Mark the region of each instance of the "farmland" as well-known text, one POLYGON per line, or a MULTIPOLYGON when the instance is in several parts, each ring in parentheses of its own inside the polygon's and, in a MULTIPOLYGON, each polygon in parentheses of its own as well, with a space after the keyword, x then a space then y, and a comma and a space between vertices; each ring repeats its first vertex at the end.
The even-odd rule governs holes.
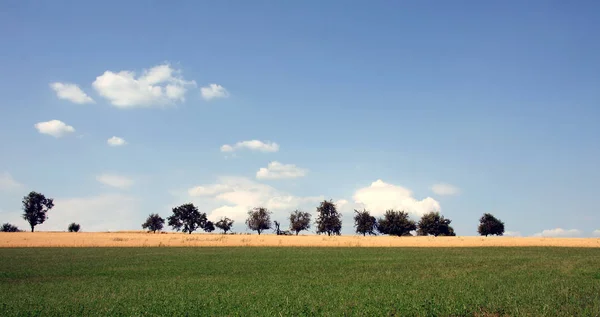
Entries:
POLYGON ((351 315, 374 316, 597 316, 600 311, 600 248, 519 247, 455 248, 431 248, 265 247, 218 247, 184 248, 180 247, 32 248, 0 248, 0 315, 5 316, 178 316, 185 315, 274 316, 351 315))

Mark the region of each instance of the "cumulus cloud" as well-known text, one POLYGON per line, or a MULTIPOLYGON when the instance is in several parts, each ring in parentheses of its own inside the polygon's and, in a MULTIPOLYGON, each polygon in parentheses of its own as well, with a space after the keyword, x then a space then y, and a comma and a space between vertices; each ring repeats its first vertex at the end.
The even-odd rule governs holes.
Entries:
POLYGON ((433 211, 441 211, 440 203, 430 197, 419 200, 413 197, 413 193, 410 190, 400 186, 386 183, 379 179, 371 184, 370 186, 359 189, 355 192, 353 198, 356 204, 360 208, 365 208, 371 211, 372 214, 376 216, 383 215, 387 209, 393 209, 402 210, 411 214, 414 216, 419 217, 428 212, 433 211))
POLYGON ((161 106, 165 106, 185 101, 185 97, 188 87, 196 87, 195 81, 187 81, 181 75, 181 71, 170 66, 170 64, 162 64, 143 71, 141 75, 136 77, 135 71, 122 70, 118 72, 106 71, 101 75, 96 78, 92 85, 99 95, 107 99, 114 106, 118 108, 128 108, 161 106))
POLYGON ((134 182, 133 180, 127 177, 115 174, 101 174, 96 177, 96 180, 101 183, 106 185, 109 186, 121 189, 126 189, 132 186, 134 182))
POLYGON ((222 86, 217 84, 210 84, 210 85, 203 87, 201 87, 201 94, 202 96, 205 100, 209 101, 213 99, 223 98, 227 98, 229 95, 228 91, 222 86))
POLYGON ((434 184, 431 188, 432 191, 436 194, 442 196, 449 196, 456 195, 460 193, 460 189, 457 187, 453 185, 442 183, 437 183, 439 184, 434 184))
POLYGON ((542 232, 534 234, 534 236, 543 237, 576 237, 581 236, 582 232, 579 230, 575 229, 571 229, 555 228, 556 229, 551 229, 543 230, 542 232))
POLYGON ((233 152, 238 150, 245 149, 256 151, 265 152, 277 152, 279 149, 279 145, 276 143, 268 141, 264 142, 259 140, 250 140, 238 142, 233 145, 224 144, 226 145, 221 146, 221 152, 233 152))
POLYGON ((225 215, 239 223, 243 223, 247 216, 247 211, 255 207, 264 207, 274 212, 273 219, 284 219, 288 212, 297 208, 309 210, 315 208, 319 201, 325 200, 323 196, 308 196, 302 197, 293 195, 276 189, 270 186, 258 183, 246 178, 240 177, 220 177, 217 183, 202 185, 191 188, 187 191, 188 199, 195 200, 198 205, 208 206, 212 206, 209 218, 215 220, 225 215))
POLYGON ((10 173, 6 172, 2 172, 4 173, 0 173, 0 191, 7 192, 20 189, 24 186, 20 183, 15 180, 10 173))
POLYGON ((283 164, 277 161, 272 161, 274 162, 270 162, 266 168, 261 168, 257 171, 256 176, 257 179, 286 179, 304 177, 308 171, 307 169, 300 168, 293 164, 283 164))
POLYGON ((55 82, 50 84, 50 86, 56 93, 58 98, 68 100, 74 103, 80 104, 93 103, 95 101, 84 92, 75 84, 55 82))
POLYGON ((521 235, 521 233, 520 232, 510 231, 505 231, 503 235, 505 236, 512 237, 520 237, 521 235))
POLYGON ((113 136, 107 140, 107 144, 114 147, 126 145, 127 143, 124 139, 119 137, 113 136))
POLYGON ((70 126, 59 120, 49 120, 51 121, 35 123, 34 127, 38 130, 39 133, 43 134, 47 134, 57 138, 59 138, 68 134, 75 132, 74 127, 70 126))

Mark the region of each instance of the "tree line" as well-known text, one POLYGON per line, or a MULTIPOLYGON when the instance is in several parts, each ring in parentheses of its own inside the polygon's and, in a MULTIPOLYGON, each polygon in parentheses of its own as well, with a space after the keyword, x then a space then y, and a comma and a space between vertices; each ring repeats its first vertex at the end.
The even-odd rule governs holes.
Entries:
MULTIPOLYGON (((386 210, 383 216, 379 218, 372 216, 369 210, 354 210, 354 228, 356 233, 364 236, 378 234, 400 236, 412 236, 414 231, 419 236, 455 236, 454 228, 450 225, 452 221, 437 212, 430 212, 423 215, 418 222, 412 220, 407 212, 393 209, 386 210)), ((223 217, 216 222, 209 221, 206 214, 202 212, 192 203, 187 203, 182 205, 172 208, 172 215, 166 218, 167 225, 176 231, 190 234, 200 229, 206 232, 212 232, 218 228, 225 234, 231 231, 234 221, 227 217, 223 217)), ((279 221, 271 221, 272 212, 263 207, 257 207, 248 211, 248 216, 245 222, 247 228, 260 234, 266 230, 272 229, 275 223, 275 232, 279 235, 290 235, 311 229, 312 214, 298 210, 289 213, 289 230, 281 230, 279 221)), ((22 199, 23 209, 23 219, 27 220, 33 233, 36 225, 44 223, 47 218, 47 214, 54 206, 54 199, 46 198, 43 194, 32 191, 22 199)), ((338 212, 336 205, 331 201, 324 200, 316 209, 317 216, 314 223, 317 234, 341 235, 342 223, 342 214, 338 212)), ((482 235, 504 235, 504 223, 487 212, 479 220, 478 233, 482 235)), ((155 213, 151 213, 142 225, 143 229, 156 233, 164 228, 165 219, 155 213)), ((4 223, 0 228, 0 232, 16 232, 23 231, 9 223, 4 223)), ((69 232, 79 232, 81 227, 76 223, 71 223, 67 228, 69 232)))

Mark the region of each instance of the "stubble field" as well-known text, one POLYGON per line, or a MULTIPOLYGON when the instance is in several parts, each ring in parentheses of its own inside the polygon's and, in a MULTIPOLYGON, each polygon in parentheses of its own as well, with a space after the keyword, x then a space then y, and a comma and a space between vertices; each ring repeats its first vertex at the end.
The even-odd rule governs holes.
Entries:
POLYGON ((0 235, 0 298, 0 316, 600 316, 600 248, 596 247, 597 239, 546 239, 530 240, 522 238, 459 238, 322 237, 316 236, 294 237, 230 235, 203 235, 120 233, 77 234, 59 233, 8 233, 0 235), (528 243, 581 244, 588 247, 521 247, 523 239, 528 243), (180 246, 198 245, 203 247, 164 247, 150 246, 165 241, 180 246), (376 247, 375 244, 400 243, 414 247, 376 247), (32 247, 37 244, 81 246, 77 247, 32 247), (490 241, 515 247, 493 247, 490 241), (290 247, 291 241, 312 246, 290 247), (282 240, 282 247, 263 247, 268 244, 278 245, 282 240), (439 247, 436 243, 450 245, 455 247, 439 247), (475 247, 477 242, 490 247, 475 247), (113 247, 83 247, 105 245, 113 247), (372 247, 347 247, 356 245, 372 247))

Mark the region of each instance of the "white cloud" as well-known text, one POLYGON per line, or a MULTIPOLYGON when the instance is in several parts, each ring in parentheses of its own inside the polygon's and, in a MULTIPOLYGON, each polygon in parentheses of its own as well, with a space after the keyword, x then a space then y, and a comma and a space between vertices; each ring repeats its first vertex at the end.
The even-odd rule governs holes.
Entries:
POLYGON ((162 64, 144 71, 140 76, 136 77, 136 74, 132 71, 123 70, 116 73, 111 71, 106 71, 101 75, 96 78, 92 85, 97 92, 103 97, 109 100, 111 104, 118 108, 128 108, 161 106, 165 106, 185 101, 185 95, 187 91, 187 87, 196 87, 195 81, 186 81, 181 75, 181 71, 177 69, 172 68, 170 64, 162 64))
POLYGON ((187 191, 188 197, 181 200, 195 200, 196 205, 208 206, 212 206, 209 216, 210 219, 217 219, 223 216, 226 216, 234 220, 239 224, 244 222, 247 216, 247 211, 255 207, 264 207, 274 212, 272 219, 281 221, 288 217, 288 213, 297 208, 305 208, 305 210, 311 210, 317 206, 320 201, 324 200, 324 196, 313 196, 301 197, 280 191, 270 186, 258 183, 243 177, 220 177, 217 183, 198 186, 191 188, 187 191))
POLYGON ((20 189, 24 186, 23 185, 15 180, 10 173, 6 172, 2 173, 0 173, 0 191, 11 191, 20 189))
POLYGON ((229 94, 226 89, 222 86, 217 84, 210 84, 209 86, 201 87, 201 94, 204 99, 208 101, 213 99, 222 98, 226 98, 230 95, 229 94))
POLYGON ((414 216, 419 217, 428 212, 433 211, 441 211, 440 203, 430 197, 419 200, 413 197, 413 193, 410 190, 400 186, 386 183, 379 179, 367 187, 362 188, 356 191, 353 197, 356 205, 360 208, 365 208, 371 211, 371 214, 376 216, 383 215, 387 209, 392 209, 402 210, 411 214, 414 216))
POLYGON ((101 174, 96 177, 96 180, 106 185, 117 188, 122 189, 126 189, 132 186, 134 182, 133 180, 127 177, 119 175, 113 174, 101 174))
MULTIPOLYGON (((81 230, 85 232, 98 231, 133 230, 141 229, 140 225, 143 221, 144 215, 140 214, 139 204, 138 200, 130 196, 118 194, 105 195, 71 198, 57 198, 54 200, 55 206, 49 211, 47 220, 43 224, 37 225, 35 231, 67 231, 68 224, 75 222, 81 224, 81 230)), ((22 219, 20 210, 13 212, 7 212, 2 214, 3 222, 9 222, 17 226, 23 230, 30 230, 28 223, 22 219)))
POLYGON ((114 147, 126 145, 127 143, 125 140, 119 137, 113 136, 107 140, 107 144, 114 147))
POLYGON ((600 229, 593 231, 592 235, 595 237, 600 237, 600 229))
POLYGON ((551 229, 543 230, 542 232, 534 234, 534 236, 543 237, 574 237, 581 236, 582 232, 580 230, 574 229, 570 229, 554 228, 556 229, 551 229))
POLYGON ((447 196, 456 195, 460 193, 460 189, 457 187, 453 185, 442 183, 437 183, 439 184, 434 184, 431 188, 431 189, 435 194, 443 196, 447 196))
POLYGON ((268 141, 264 142, 259 140, 250 140, 238 142, 233 145, 224 144, 226 145, 221 146, 221 152, 233 152, 237 150, 243 149, 247 149, 255 151, 268 152, 277 152, 279 149, 279 145, 276 143, 268 141))
POLYGON ((510 231, 505 231, 503 235, 505 236, 512 237, 520 237, 521 235, 521 233, 520 232, 510 231))
POLYGON ((81 104, 90 103, 94 103, 94 100, 90 97, 84 92, 75 84, 55 82, 50 84, 50 86, 56 93, 58 98, 68 100, 74 103, 81 104))
POLYGON ((308 171, 307 169, 300 168, 293 164, 283 164, 276 161, 268 163, 268 167, 259 169, 256 174, 256 179, 286 179, 304 177, 308 171))
POLYGON ((49 120, 51 121, 35 123, 34 127, 40 132, 38 133, 47 134, 53 136, 57 138, 64 136, 71 133, 75 132, 74 127, 70 126, 59 120, 49 120))

